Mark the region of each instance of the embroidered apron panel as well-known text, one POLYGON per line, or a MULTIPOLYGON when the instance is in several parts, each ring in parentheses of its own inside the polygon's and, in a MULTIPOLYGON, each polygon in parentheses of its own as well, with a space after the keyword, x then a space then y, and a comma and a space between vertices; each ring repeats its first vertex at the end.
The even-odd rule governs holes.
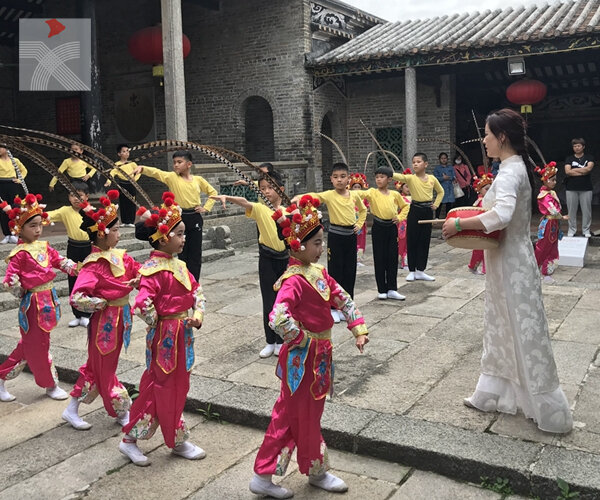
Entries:
POLYGON ((317 341, 312 367, 314 379, 310 389, 312 395, 315 400, 321 399, 325 397, 329 391, 332 381, 332 376, 331 365, 332 357, 331 355, 332 351, 331 342, 328 340, 324 340, 320 341, 317 341))
POLYGON ((186 361, 186 371, 190 372, 194 364, 195 359, 194 346, 194 338, 193 329, 185 327, 184 332, 184 338, 186 361))
POLYGON ((182 322, 178 319, 168 319, 164 320, 160 320, 158 325, 160 334, 157 344, 156 363, 166 374, 173 372, 177 366, 178 344, 177 339, 180 326, 182 322))
POLYGON ((27 333, 29 329, 29 321, 27 317, 27 312, 30 308, 32 296, 32 292, 26 292, 22 298, 20 303, 18 316, 19 324, 20 328, 22 329, 24 333, 27 333))
POLYGON ((154 327, 149 329, 146 338, 146 369, 149 370, 151 365, 152 357, 152 347, 153 341, 156 331, 156 327, 154 327))
POLYGON ((37 312, 37 320, 39 328, 44 331, 49 332, 57 325, 60 313, 56 308, 52 290, 43 290, 45 291, 35 292, 36 296, 37 312))
POLYGON ((117 306, 107 306, 106 308, 96 313, 98 315, 96 336, 95 343, 98 350, 103 356, 114 351, 118 344, 118 330, 121 308, 117 306))
POLYGON ((303 379, 305 372, 305 365, 312 339, 309 339, 305 346, 302 348, 297 348, 287 351, 287 355, 282 362, 285 362, 286 367, 285 380, 292 395, 298 388, 303 379))
POLYGON ((132 318, 131 307, 128 303, 128 305, 123 306, 122 310, 123 314, 124 331, 123 332, 123 343, 126 349, 129 347, 131 335, 132 323, 132 318))

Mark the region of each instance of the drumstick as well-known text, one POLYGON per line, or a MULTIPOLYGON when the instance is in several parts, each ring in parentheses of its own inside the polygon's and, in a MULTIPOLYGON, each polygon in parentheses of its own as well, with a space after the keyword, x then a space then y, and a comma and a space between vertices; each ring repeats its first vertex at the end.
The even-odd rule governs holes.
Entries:
POLYGON ((421 224, 430 224, 443 223, 447 220, 443 219, 433 219, 429 220, 419 220, 418 223, 421 224))

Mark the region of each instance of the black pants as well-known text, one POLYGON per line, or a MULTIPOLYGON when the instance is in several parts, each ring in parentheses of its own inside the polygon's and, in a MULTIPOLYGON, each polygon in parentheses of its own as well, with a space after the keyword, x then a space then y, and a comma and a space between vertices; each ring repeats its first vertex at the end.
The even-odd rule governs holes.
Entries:
POLYGON ((194 277, 198 280, 200 275, 202 259, 203 221, 202 215, 192 210, 183 210, 182 219, 185 225, 185 233, 186 239, 185 244, 181 253, 178 257, 186 263, 188 269, 194 277))
POLYGON ((385 224, 374 220, 371 231, 376 284, 377 282, 378 293, 386 293, 392 290, 397 291, 398 251, 398 230, 395 223, 385 224))
MULTIPOLYGON (((0 179, 0 197, 12 206, 14 203, 14 197, 18 195, 21 191, 21 186, 10 179, 0 179)), ((5 236, 10 236, 11 232, 8 225, 9 219, 8 215, 2 210, 0 210, 0 223, 2 231, 5 236)))
POLYGON ((445 216, 453 207, 453 202, 448 202, 444 203, 441 203, 439 207, 436 210, 435 215, 436 213, 436 218, 439 218, 442 212, 442 208, 445 206, 445 216))
POLYGON ((411 204, 407 219, 407 249, 408 265, 410 272, 414 272, 415 270, 424 271, 427 265, 430 243, 432 228, 432 224, 418 224, 418 220, 424 220, 431 219, 433 214, 431 208, 418 206, 411 204))
MULTIPOLYGON (((120 192, 119 197, 119 206, 121 221, 124 224, 133 224, 135 220, 136 207, 134 203, 127 198, 124 194, 120 192)), ((123 189, 130 193, 135 200, 136 190, 132 183, 123 181, 118 181, 119 186, 123 189)))
POLYGON ((273 287, 278 278, 283 274, 288 264, 288 258, 274 258, 266 255, 261 251, 259 254, 259 263, 258 267, 259 273, 259 280, 262 299, 263 311, 263 322, 266 340, 267 344, 281 344, 284 340, 269 327, 269 315, 273 308, 277 294, 273 287))
POLYGON ((356 234, 346 235, 335 234, 329 231, 328 236, 327 266, 328 272, 352 298, 353 297, 356 278, 357 256, 357 239, 356 234))
MULTIPOLYGON (((77 241, 69 239, 67 246, 66 257, 77 263, 82 262, 91 252, 91 243, 88 241, 77 241)), ((90 317, 91 314, 82 312, 72 307, 72 310, 75 318, 90 317)), ((76 276, 68 276, 69 294, 70 296, 76 281, 76 276)))

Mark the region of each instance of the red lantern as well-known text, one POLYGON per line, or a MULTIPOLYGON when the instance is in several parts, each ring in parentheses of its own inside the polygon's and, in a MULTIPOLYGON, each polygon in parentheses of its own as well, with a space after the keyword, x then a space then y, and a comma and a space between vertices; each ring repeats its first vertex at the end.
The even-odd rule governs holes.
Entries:
POLYGON ((538 103, 546 97, 547 91, 547 86, 541 81, 524 79, 511 84, 506 91, 506 96, 509 101, 515 104, 522 105, 530 105, 538 103))
MULTIPOLYGON (((154 26, 152 27, 144 28, 136 32, 129 38, 128 45, 129 51, 134 58, 140 62, 146 64, 161 65, 163 60, 162 30, 161 26, 154 26)), ((191 49, 191 44, 189 38, 184 34, 182 34, 183 48, 183 58, 187 57, 191 49)))

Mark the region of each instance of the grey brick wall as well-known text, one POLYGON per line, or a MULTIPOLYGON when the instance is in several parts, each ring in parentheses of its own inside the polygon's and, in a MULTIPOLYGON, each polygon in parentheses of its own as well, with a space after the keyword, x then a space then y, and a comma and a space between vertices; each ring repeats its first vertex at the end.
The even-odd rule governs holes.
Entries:
MULTIPOLYGON (((275 158, 253 158, 257 161, 296 161, 296 166, 288 172, 288 189, 299 183, 299 190, 329 189, 328 174, 321 175, 321 140, 317 135, 326 114, 332 123, 332 135, 346 153, 351 168, 361 170, 366 154, 375 147, 359 123, 360 117, 372 128, 404 125, 404 85, 402 77, 348 80, 346 97, 330 82, 313 91, 311 75, 304 69, 304 57, 311 49, 310 0, 228 0, 222 2, 220 11, 212 11, 190 2, 183 2, 183 30, 191 41, 191 53, 185 61, 189 140, 220 146, 244 153, 244 101, 250 96, 260 96, 270 104, 273 114, 275 158)), ((115 96, 119 91, 143 88, 153 88, 156 138, 165 138, 164 90, 152 76, 151 67, 135 61, 126 48, 131 33, 160 21, 160 3, 143 0, 97 2, 98 42, 103 113, 102 120, 102 142, 106 155, 115 158, 114 147, 119 142, 115 118, 115 96)), ((16 92, 16 71, 3 71, 0 75, 0 98, 7 100, 14 96, 16 117, 3 105, 3 121, 55 133, 55 99, 71 94, 55 92, 16 92)), ((433 86, 419 84, 419 136, 438 136, 451 141, 454 135, 453 117, 455 105, 453 81, 447 77, 442 83, 439 108, 433 86)), ((44 15, 65 17, 69 8, 75 16, 74 6, 67 7, 49 1, 44 15)), ((50 176, 44 173, 31 180, 33 191, 45 191, 50 176)), ((422 149, 434 159, 440 151, 449 149, 445 144, 424 143, 422 149)), ((143 162, 150 165, 170 168, 164 155, 143 162)), ((43 151, 58 166, 64 155, 50 150, 43 151)), ((224 183, 233 175, 223 165, 219 171, 224 183)), ((11 56, 16 57, 16 50, 2 47, 0 57, 11 56)), ((195 153, 196 164, 215 161, 195 153)), ((149 182, 148 188, 155 193, 162 188, 149 182)), ((50 196, 50 205, 63 202, 50 196)), ((334 151, 332 161, 339 161, 339 155, 334 151)))

